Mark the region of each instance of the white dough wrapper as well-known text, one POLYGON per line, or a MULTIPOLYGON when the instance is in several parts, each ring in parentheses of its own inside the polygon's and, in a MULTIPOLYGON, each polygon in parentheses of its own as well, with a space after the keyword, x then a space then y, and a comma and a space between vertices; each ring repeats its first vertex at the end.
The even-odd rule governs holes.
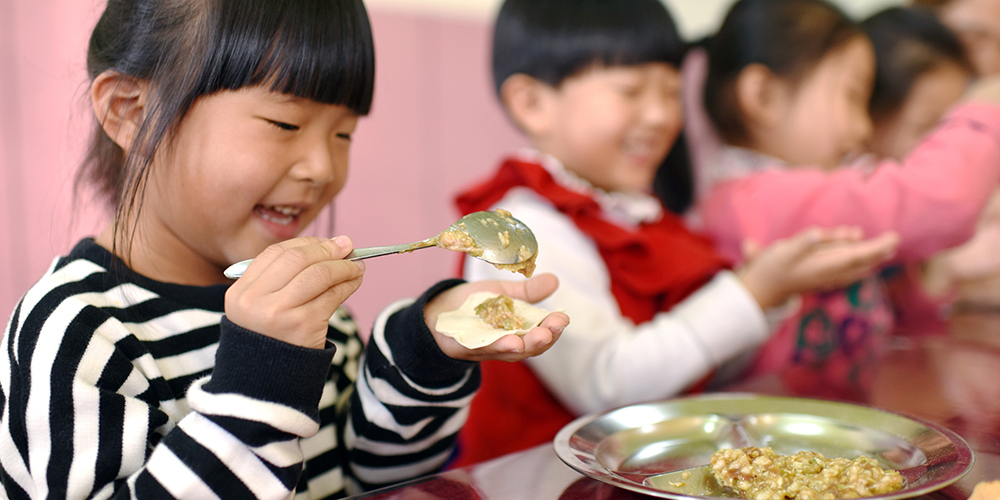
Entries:
POLYGON ((523 335, 533 328, 539 325, 550 312, 521 300, 513 299, 513 313, 523 320, 524 328, 519 330, 507 330, 493 327, 480 317, 475 310, 476 306, 489 299, 501 295, 493 292, 478 292, 469 296, 459 308, 439 315, 435 328, 439 332, 455 339, 463 346, 469 349, 475 349, 489 345, 505 335, 512 334, 523 335))

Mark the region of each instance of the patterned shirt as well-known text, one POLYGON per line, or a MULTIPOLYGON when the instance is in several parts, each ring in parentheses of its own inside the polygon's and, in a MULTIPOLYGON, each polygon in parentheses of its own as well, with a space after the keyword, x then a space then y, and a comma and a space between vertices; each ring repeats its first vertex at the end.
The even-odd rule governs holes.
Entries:
POLYGON ((358 339, 354 322, 342 308, 331 318, 326 349, 309 349, 284 343, 239 327, 224 318, 225 285, 197 287, 158 282, 127 271, 123 263, 89 238, 80 242, 67 257, 57 258, 43 278, 24 295, 9 321, 2 340, 4 352, 0 360, 0 480, 8 498, 290 498, 335 498, 435 471, 446 461, 479 383, 479 364, 449 358, 439 350, 425 323, 422 310, 428 299, 459 282, 454 279, 436 284, 419 299, 395 302, 378 317, 367 347, 358 339))

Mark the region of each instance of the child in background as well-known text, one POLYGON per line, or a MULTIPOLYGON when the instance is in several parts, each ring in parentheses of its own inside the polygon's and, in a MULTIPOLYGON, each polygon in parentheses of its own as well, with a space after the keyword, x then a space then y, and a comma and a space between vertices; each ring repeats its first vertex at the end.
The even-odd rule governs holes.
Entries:
MULTIPOLYGON (((798 291, 851 282, 885 260, 895 245, 894 235, 857 243, 852 230, 809 231, 768 248, 739 272, 731 272, 705 239, 690 232, 650 191, 656 170, 673 146, 682 126, 679 63, 686 50, 664 5, 658 0, 508 0, 502 5, 494 28, 493 75, 499 98, 513 122, 528 136, 534 148, 506 159, 494 176, 459 196, 457 204, 463 213, 499 207, 510 210, 533 229, 539 244, 537 269, 559 275, 561 287, 542 305, 567 312, 574 319, 555 348, 525 364, 483 363, 483 388, 473 402, 468 425, 461 433, 457 465, 468 464, 550 441, 560 428, 577 416, 622 405, 666 398, 703 386, 698 382, 726 380, 725 366, 766 339, 770 330, 763 313, 798 291)), ((465 258, 464 273, 469 280, 496 275, 497 269, 465 258)))
POLYGON ((872 43, 876 62, 876 70, 869 108, 873 124, 873 132, 867 148, 877 157, 891 159, 901 163, 939 123, 942 117, 964 94, 973 77, 973 70, 957 37, 928 10, 911 7, 892 7, 872 15, 861 23, 861 27, 872 43))
POLYGON ((5 354, 0 360, 0 474, 6 498, 251 498, 331 498, 434 471, 446 460, 479 380, 477 360, 518 360, 546 351, 569 319, 555 313, 522 338, 512 334, 487 347, 470 351, 432 329, 438 313, 458 307, 471 292, 489 290, 536 302, 558 285, 550 274, 524 282, 462 284, 457 280, 441 281, 417 300, 397 301, 380 315, 367 348, 358 339, 354 322, 340 306, 361 285, 365 264, 342 259, 353 249, 350 239, 294 238, 344 187, 351 136, 359 118, 370 110, 374 77, 374 50, 367 15, 360 0, 310 1, 232 0, 218 3, 111 0, 93 32, 88 53, 91 97, 97 123, 92 148, 78 183, 94 182, 115 209, 115 218, 97 238, 80 241, 67 257, 61 257, 17 305, 4 336, 5 354), (235 284, 221 274, 230 263, 257 256, 235 284))
MULTIPOLYGON (((976 314, 984 313, 993 314, 1000 312, 1000 272, 997 252, 991 251, 1000 235, 1000 186, 995 191, 978 224, 976 236, 967 244, 949 251, 928 264, 927 282, 937 290, 952 288, 954 302, 950 310, 951 315, 967 313, 976 314)), ((943 23, 959 36, 966 54, 978 76, 1000 75, 1000 0, 915 0, 914 4, 932 9, 943 23)))
MULTIPOLYGON (((873 44, 876 61, 876 72, 869 108, 873 122, 873 133, 869 141, 869 149, 874 156, 901 162, 940 121, 947 111, 962 97, 973 77, 973 70, 960 41, 930 10, 918 7, 891 7, 871 16, 860 24, 873 44)), ((953 289, 958 282, 979 278, 978 270, 990 270, 990 263, 1000 264, 994 250, 1000 242, 988 227, 962 245, 924 262, 890 266, 882 272, 894 310, 896 330, 909 336, 947 333, 946 310, 954 295, 953 289), (977 262, 970 273, 964 262, 977 262)))
MULTIPOLYGON (((709 184, 699 205, 701 223, 725 256, 738 261, 742 242, 750 239, 766 244, 811 226, 859 225, 867 235, 896 230, 901 236, 899 258, 916 263, 970 238, 976 221, 1000 175, 1000 84, 986 81, 971 91, 934 132, 900 163, 888 160, 873 168, 843 168, 852 156, 863 151, 872 131, 868 108, 876 68, 871 43, 857 25, 822 0, 741 0, 734 5, 709 45, 709 67, 705 85, 705 109, 726 146, 698 177, 709 184)), ((854 398, 867 389, 872 362, 892 327, 891 310, 881 281, 875 273, 844 289, 803 296, 801 306, 759 352, 748 374, 780 372, 791 391, 806 390, 841 398, 854 398)))
POLYGON ((914 5, 929 8, 935 11, 943 23, 956 33, 964 45, 966 53, 978 76, 1000 75, 1000 0, 914 0, 914 5))

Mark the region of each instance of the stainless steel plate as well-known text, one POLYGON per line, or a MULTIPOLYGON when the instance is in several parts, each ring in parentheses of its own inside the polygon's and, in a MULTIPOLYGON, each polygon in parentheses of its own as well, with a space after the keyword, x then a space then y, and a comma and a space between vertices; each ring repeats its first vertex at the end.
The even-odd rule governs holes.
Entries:
POLYGON ((864 455, 879 461, 884 468, 909 469, 904 488, 891 494, 874 497, 882 500, 906 498, 928 493, 951 484, 971 470, 975 454, 960 436, 936 424, 869 407, 822 400, 729 393, 706 395, 624 407, 606 413, 581 417, 564 427, 554 439, 555 451, 562 461, 583 474, 612 485, 658 497, 681 499, 720 497, 716 488, 687 485, 682 488, 672 487, 665 472, 708 464, 710 455, 719 449, 767 445, 782 455, 805 450, 820 452, 828 458, 841 457, 851 459, 864 455))

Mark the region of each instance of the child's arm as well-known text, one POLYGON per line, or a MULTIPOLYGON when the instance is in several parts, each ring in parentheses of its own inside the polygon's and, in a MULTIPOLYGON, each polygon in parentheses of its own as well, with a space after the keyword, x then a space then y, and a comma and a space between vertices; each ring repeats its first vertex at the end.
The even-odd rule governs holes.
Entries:
MULTIPOLYGON (((531 227, 539 242, 537 270, 559 276, 560 287, 539 305, 549 310, 563 310, 573 319, 556 344, 543 355, 525 361, 563 404, 577 414, 606 410, 621 405, 676 396, 721 364, 764 343, 770 331, 762 309, 804 285, 815 286, 812 270, 798 274, 799 283, 782 282, 779 290, 758 288, 772 284, 765 275, 776 266, 784 271, 791 262, 826 270, 852 269, 860 273, 868 272, 893 246, 891 241, 873 243, 873 254, 863 247, 859 253, 848 252, 846 260, 840 262, 832 254, 828 260, 813 260, 816 248, 803 238, 767 252, 764 261, 752 268, 746 284, 733 272, 725 271, 668 312, 657 314, 651 321, 638 325, 623 316, 610 290, 610 275, 594 244, 577 229, 573 222, 536 196, 524 192, 506 197, 502 205, 531 227)), ((505 273, 474 259, 466 260, 465 273, 470 280, 497 279, 505 273)), ((855 277, 848 270, 844 279, 855 277)))
POLYGON ((928 136, 902 165, 884 161, 871 174, 847 168, 828 173, 815 169, 773 169, 744 178, 721 183, 711 190, 700 205, 706 229, 727 256, 739 259, 741 241, 750 238, 765 244, 794 234, 810 226, 858 225, 870 236, 893 230, 901 236, 900 257, 906 260, 922 260, 941 250, 960 244, 971 236, 980 213, 1000 178, 1000 89, 990 87, 993 83, 985 82, 970 93, 970 97, 947 116, 937 130, 928 136), (998 95, 991 101, 987 96, 998 95))
MULTIPOLYGON (((0 359, 0 379, 5 401, 0 442, 4 485, 12 498, 108 498, 115 495, 138 498, 192 498, 238 492, 248 498, 288 498, 303 467, 298 438, 315 434, 319 426, 317 410, 334 349, 309 349, 277 341, 224 322, 212 377, 194 382, 182 399, 172 385, 184 380, 183 373, 165 374, 131 329, 138 328, 114 317, 122 313, 114 293, 64 296, 80 286, 72 282, 24 302, 18 318, 3 338, 9 349, 0 359)), ((198 373, 211 367, 212 343, 200 350, 186 351, 183 362, 168 365, 198 373)), ((219 315, 190 309, 183 316, 203 322, 205 328, 218 327, 219 315)), ((133 286, 124 293, 136 298, 150 293, 133 286)), ((186 340, 176 336, 169 339, 173 343, 186 340)))
POLYGON ((450 337, 438 333, 429 326, 436 323, 437 314, 457 308, 470 293, 487 290, 530 302, 536 302, 550 294, 559 283, 552 275, 542 275, 525 282, 483 282, 463 284, 459 279, 438 283, 416 300, 397 301, 379 315, 367 347, 350 408, 350 416, 343 439, 349 451, 351 473, 366 490, 436 471, 450 455, 458 431, 466 420, 468 406, 479 384, 478 360, 493 359, 514 361, 545 352, 559 337, 568 320, 565 314, 555 312, 522 338, 517 335, 509 335, 481 349, 467 350, 450 337))

